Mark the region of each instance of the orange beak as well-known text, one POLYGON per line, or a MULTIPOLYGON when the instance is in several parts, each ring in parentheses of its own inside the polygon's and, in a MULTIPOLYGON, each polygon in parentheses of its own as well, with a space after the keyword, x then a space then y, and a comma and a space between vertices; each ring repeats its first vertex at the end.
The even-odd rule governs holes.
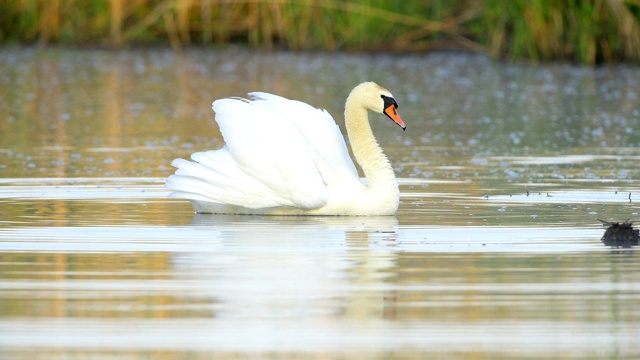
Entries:
POLYGON ((396 106, 393 103, 386 108, 384 110, 384 114, 388 116, 391 119, 404 130, 406 129, 406 126, 400 117, 397 112, 396 106))

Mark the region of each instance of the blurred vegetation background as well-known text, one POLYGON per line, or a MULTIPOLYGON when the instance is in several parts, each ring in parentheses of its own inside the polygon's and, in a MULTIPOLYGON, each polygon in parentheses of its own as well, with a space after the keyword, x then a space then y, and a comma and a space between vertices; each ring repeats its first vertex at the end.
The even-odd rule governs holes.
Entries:
POLYGON ((535 60, 567 60, 580 63, 636 62, 640 61, 640 0, 2 0, 0 4, 0 44, 53 44, 121 47, 145 44, 168 44, 177 49, 184 46, 239 43, 261 48, 280 48, 292 50, 417 52, 444 49, 464 49, 486 53, 497 58, 525 58, 535 60))

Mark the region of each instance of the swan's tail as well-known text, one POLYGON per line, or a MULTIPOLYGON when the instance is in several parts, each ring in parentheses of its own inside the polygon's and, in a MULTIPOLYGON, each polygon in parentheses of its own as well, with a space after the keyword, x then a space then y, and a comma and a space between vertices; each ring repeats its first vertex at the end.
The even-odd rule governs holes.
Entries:
POLYGON ((167 180, 164 186, 174 191, 168 197, 186 199, 194 201, 199 201, 240 206, 251 208, 260 208, 280 206, 286 203, 286 199, 275 199, 272 192, 266 187, 248 176, 238 168, 226 149, 226 147, 220 150, 194 153, 191 157, 194 161, 182 159, 175 159, 171 164, 178 169, 167 180))

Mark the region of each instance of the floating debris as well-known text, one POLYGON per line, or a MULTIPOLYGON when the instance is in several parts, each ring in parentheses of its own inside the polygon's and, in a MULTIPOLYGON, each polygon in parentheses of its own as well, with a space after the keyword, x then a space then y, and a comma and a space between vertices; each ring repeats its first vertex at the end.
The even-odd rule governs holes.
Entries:
POLYGON ((633 229, 633 222, 628 219, 624 223, 610 222, 598 219, 604 226, 608 226, 601 240, 606 246, 610 246, 628 248, 634 246, 638 246, 639 242, 639 229, 633 229))

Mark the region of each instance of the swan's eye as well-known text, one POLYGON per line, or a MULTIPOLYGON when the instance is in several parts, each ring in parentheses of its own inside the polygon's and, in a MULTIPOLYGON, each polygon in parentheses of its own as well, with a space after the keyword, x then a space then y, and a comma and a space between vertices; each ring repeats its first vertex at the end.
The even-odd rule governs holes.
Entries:
POLYGON ((396 110, 399 107, 395 99, 394 98, 383 95, 381 95, 382 100, 383 98, 384 104, 384 109, 388 108, 389 106, 393 105, 396 110))

